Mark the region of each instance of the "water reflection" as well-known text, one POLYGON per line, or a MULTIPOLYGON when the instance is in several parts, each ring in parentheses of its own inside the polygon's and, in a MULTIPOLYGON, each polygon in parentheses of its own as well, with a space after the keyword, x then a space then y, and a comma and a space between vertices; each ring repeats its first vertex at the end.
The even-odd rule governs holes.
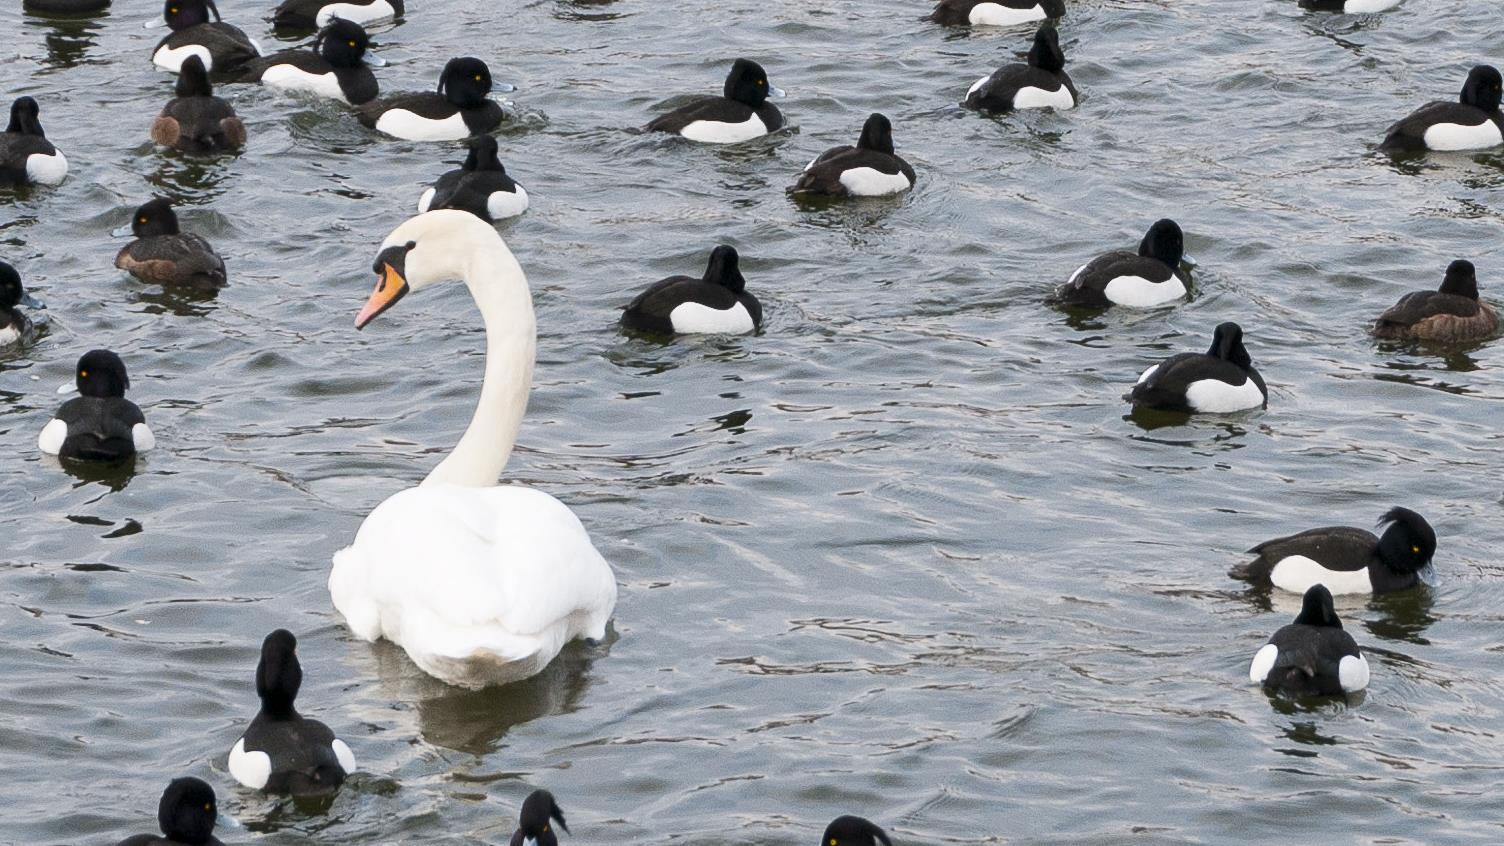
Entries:
POLYGON ((1429 640, 1423 635, 1436 620, 1432 613, 1434 605, 1434 593, 1429 585, 1422 584, 1414 589, 1383 594, 1373 597, 1370 607, 1380 615, 1374 619, 1364 620, 1363 625, 1375 637, 1393 641, 1399 641, 1421 645, 1429 645, 1429 640))
POLYGON ((220 290, 216 288, 201 288, 190 286, 162 286, 158 291, 140 291, 135 296, 136 301, 144 305, 146 313, 153 314, 169 313, 181 317, 201 317, 214 311, 213 304, 220 290))
POLYGON ((1190 413, 1151 408, 1138 405, 1132 405, 1128 413, 1121 418, 1148 432, 1163 428, 1188 425, 1194 416, 1190 413))
POLYGON ((1385 340, 1374 342, 1378 351, 1401 356, 1384 361, 1385 368, 1401 371, 1420 371, 1434 369, 1429 361, 1414 361, 1403 356, 1423 356, 1429 359, 1440 359, 1444 369, 1452 372, 1471 373, 1480 369, 1479 362, 1470 354, 1479 351, 1488 345, 1489 341, 1448 344, 1416 340, 1385 340))
MULTIPOLYGON (((1435 390, 1453 395, 1464 396, 1478 393, 1472 385, 1458 384, 1415 376, 1408 373, 1391 373, 1379 372, 1374 374, 1374 379, 1378 381, 1402 384, 1435 390)), ((1408 371, 1422 369, 1414 366, 1405 366, 1400 363, 1392 362, 1385 365, 1393 369, 1408 371)))
MULTIPOLYGON (((1380 151, 1375 143, 1374 156, 1396 173, 1409 177, 1416 177, 1428 172, 1454 180, 1461 186, 1471 189, 1486 189, 1497 188, 1504 183, 1504 157, 1497 150, 1445 152, 1429 151, 1380 151)), ((1458 198, 1452 198, 1459 203, 1469 202, 1458 198)))
POLYGON ((91 484, 100 484, 112 492, 119 492, 129 484, 136 472, 137 458, 133 457, 119 462, 104 462, 78 461, 66 459, 50 459, 58 464, 63 472, 77 481, 76 488, 91 484))
MULTIPOLYGON (((1304 747, 1334 746, 1339 742, 1336 738, 1320 733, 1315 722, 1305 721, 1295 721, 1281 731, 1287 739, 1304 747)), ((1277 750, 1282 754, 1294 757, 1318 757, 1319 753, 1316 749, 1297 748, 1277 750)), ((1286 707, 1281 707, 1276 699, 1275 709, 1281 713, 1292 714, 1299 710, 1286 701, 1286 707)))
POLYGON ((831 212, 815 219, 825 225, 849 223, 853 218, 864 226, 878 222, 889 212, 902 206, 904 200, 913 194, 912 190, 880 196, 860 197, 845 197, 804 192, 794 193, 791 186, 784 190, 791 202, 799 211, 812 213, 831 212))
MULTIPOLYGON (((196 156, 163 149, 156 158, 157 166, 144 175, 145 182, 156 188, 158 193, 164 196, 201 200, 207 197, 217 197, 223 190, 221 185, 232 173, 226 163, 235 157, 231 153, 196 156)), ((155 144, 148 143, 137 149, 140 154, 150 154, 155 148, 155 144)))
POLYGON ((1132 405, 1128 413, 1121 418, 1147 433, 1173 427, 1185 427, 1188 431, 1184 437, 1176 438, 1159 437, 1153 438, 1139 437, 1136 439, 1173 446, 1202 447, 1216 445, 1222 447, 1240 448, 1245 445, 1240 442, 1252 430, 1236 419, 1229 419, 1220 415, 1211 416, 1164 410, 1132 405))
POLYGON ((627 17, 629 13, 613 11, 603 11, 616 0, 560 0, 554 12, 554 17, 559 20, 572 21, 609 21, 627 17))
POLYGON ((514 684, 471 691, 447 685, 422 673, 408 659, 401 648, 384 640, 375 645, 378 673, 383 694, 397 700, 414 702, 418 716, 418 730, 424 740, 433 745, 479 756, 493 752, 511 729, 547 716, 575 711, 591 683, 590 670, 594 660, 609 653, 609 642, 592 646, 577 641, 566 646, 557 658, 539 674, 514 684))
POLYGON ((79 15, 45 15, 27 7, 27 12, 41 20, 28 22, 29 27, 45 28, 44 41, 48 54, 42 61, 48 67, 56 69, 72 68, 87 62, 87 52, 95 46, 98 35, 103 28, 103 19, 108 17, 107 10, 79 15))
MULTIPOLYGON (((1274 712, 1287 716, 1303 715, 1320 713, 1337 714, 1348 709, 1360 707, 1366 699, 1366 690, 1344 695, 1321 696, 1317 695, 1294 695, 1281 691, 1265 688, 1264 692, 1274 712)), ((1317 723, 1297 720, 1283 731, 1289 739, 1305 745, 1335 745, 1338 741, 1317 731, 1317 723)))

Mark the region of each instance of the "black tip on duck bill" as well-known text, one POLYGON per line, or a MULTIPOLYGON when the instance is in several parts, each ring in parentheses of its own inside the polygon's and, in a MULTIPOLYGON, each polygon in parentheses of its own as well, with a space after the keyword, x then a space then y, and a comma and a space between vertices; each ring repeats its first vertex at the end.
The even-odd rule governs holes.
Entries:
POLYGON ((1343 628, 1335 612, 1331 593, 1323 584, 1317 584, 1309 588, 1303 598, 1302 609, 1294 623, 1316 626, 1343 628))
POLYGON ((372 268, 378 275, 376 287, 355 319, 355 328, 359 330, 400 301, 410 290, 405 277, 405 261, 407 254, 415 244, 410 243, 406 245, 390 247, 382 251, 378 256, 372 268))
POLYGON ((736 250, 728 245, 721 245, 712 250, 703 279, 705 282, 723 286, 736 293, 741 293, 745 287, 745 282, 739 270, 739 256, 736 250))
POLYGON ((891 155, 895 152, 892 138, 891 123, 887 117, 879 113, 873 113, 865 122, 857 146, 862 149, 867 149, 891 155))
POLYGON ((1478 293, 1475 269, 1474 265, 1469 261, 1463 260, 1455 260, 1448 266, 1443 283, 1440 287, 1439 292, 1463 296, 1474 300, 1478 299, 1478 293))

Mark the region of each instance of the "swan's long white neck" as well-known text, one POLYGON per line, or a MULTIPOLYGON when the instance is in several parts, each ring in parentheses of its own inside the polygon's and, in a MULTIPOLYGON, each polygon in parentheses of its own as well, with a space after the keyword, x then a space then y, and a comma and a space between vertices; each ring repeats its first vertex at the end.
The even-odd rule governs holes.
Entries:
POLYGON ((427 475, 422 484, 450 484, 473 487, 487 487, 495 485, 511 454, 527 404, 536 351, 536 330, 531 294, 521 268, 500 237, 466 245, 462 276, 481 313, 486 333, 486 362, 483 386, 473 418, 457 445, 446 458, 427 475))

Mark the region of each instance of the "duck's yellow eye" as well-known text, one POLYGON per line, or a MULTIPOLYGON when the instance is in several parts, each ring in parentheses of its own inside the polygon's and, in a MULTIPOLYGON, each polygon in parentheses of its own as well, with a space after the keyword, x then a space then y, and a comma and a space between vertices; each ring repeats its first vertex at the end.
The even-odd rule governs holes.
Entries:
POLYGON ((85 370, 79 370, 79 378, 87 378, 89 372, 85 370))
POLYGON ((138 218, 138 223, 145 225, 148 221, 148 218, 145 216, 138 218))
POLYGON ((177 14, 180 10, 176 7, 169 7, 169 14, 177 14))
POLYGON ((349 47, 353 48, 357 47, 357 43, 352 40, 347 42, 349 47))
POLYGON ((542 830, 542 833, 548 833, 550 829, 550 826, 546 823, 542 830))
POLYGON ((829 842, 830 846, 838 846, 838 841, 836 838, 832 838, 829 842))
POLYGON ((474 80, 478 82, 482 81, 483 77, 479 74, 474 75, 474 80))
POLYGON ((204 810, 211 812, 213 811, 213 807, 212 803, 204 805, 204 810))
POLYGON ((1420 546, 1416 545, 1412 545, 1412 553, 1419 554, 1422 550, 1420 546))

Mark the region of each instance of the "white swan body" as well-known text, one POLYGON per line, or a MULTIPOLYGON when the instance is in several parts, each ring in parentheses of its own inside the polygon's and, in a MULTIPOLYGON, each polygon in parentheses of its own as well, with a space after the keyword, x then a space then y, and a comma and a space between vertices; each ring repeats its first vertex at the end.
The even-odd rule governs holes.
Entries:
POLYGON ((483 686, 517 680, 539 673, 568 642, 580 636, 601 640, 615 603, 616 585, 612 572, 571 510, 549 494, 521 486, 466 487, 440 483, 402 490, 384 501, 367 517, 351 546, 336 553, 329 585, 334 603, 356 635, 370 642, 383 637, 403 646, 416 665, 429 675, 463 686, 483 686))
POLYGON ((474 688, 520 680, 541 671, 570 639, 604 637, 617 594, 614 574, 570 509, 547 493, 519 486, 497 486, 525 410, 534 358, 535 336, 531 298, 523 272, 495 229, 470 213, 444 209, 422 214, 399 227, 387 239, 378 260, 383 279, 356 323, 362 326, 410 290, 441 281, 463 277, 483 315, 487 330, 486 376, 474 419, 454 450, 419 486, 393 494, 368 515, 351 545, 335 554, 329 584, 332 601, 357 636, 372 641, 383 637, 401 645, 420 670, 451 684, 474 688))

